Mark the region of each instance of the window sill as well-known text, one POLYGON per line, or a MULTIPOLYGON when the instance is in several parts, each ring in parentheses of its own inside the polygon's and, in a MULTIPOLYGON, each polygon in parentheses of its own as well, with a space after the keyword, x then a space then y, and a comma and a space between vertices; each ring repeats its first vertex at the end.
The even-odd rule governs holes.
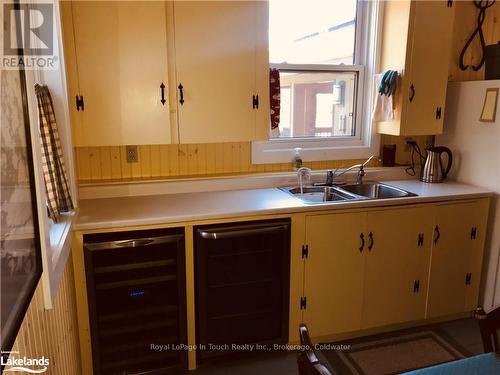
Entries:
POLYGON ((60 222, 56 223, 52 223, 49 230, 49 241, 52 253, 52 260, 53 264, 57 264, 58 259, 62 251, 67 248, 71 245, 71 236, 70 236, 73 220, 75 212, 60 214, 60 222))
POLYGON ((359 140, 334 141, 330 140, 282 140, 256 141, 252 142, 252 164, 286 163, 291 162, 294 156, 294 148, 301 148, 300 154, 303 161, 345 160, 348 159, 362 159, 379 154, 380 140, 380 136, 372 137, 370 144, 368 145, 359 140))
POLYGON ((59 285, 62 278, 71 247, 72 243, 72 237, 71 232, 76 211, 70 213, 62 214, 58 223, 53 223, 49 218, 47 223, 49 228, 48 231, 48 238, 45 242, 47 248, 42 255, 44 267, 44 271, 42 275, 42 279, 44 283, 44 296, 45 308, 49 309, 53 308, 59 285))

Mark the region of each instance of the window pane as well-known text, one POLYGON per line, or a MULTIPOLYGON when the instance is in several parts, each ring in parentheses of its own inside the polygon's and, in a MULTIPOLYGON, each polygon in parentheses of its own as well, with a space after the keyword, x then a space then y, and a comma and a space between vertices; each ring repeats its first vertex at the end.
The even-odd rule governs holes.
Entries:
POLYGON ((357 0, 310 0, 306 1, 270 0, 269 40, 270 46, 270 63, 308 64, 354 64, 354 57, 356 8, 357 0))
POLYGON ((357 72, 301 72, 295 73, 281 72, 281 91, 280 128, 280 138, 291 137, 338 137, 355 136, 355 124, 354 119, 355 97, 357 78, 357 72))

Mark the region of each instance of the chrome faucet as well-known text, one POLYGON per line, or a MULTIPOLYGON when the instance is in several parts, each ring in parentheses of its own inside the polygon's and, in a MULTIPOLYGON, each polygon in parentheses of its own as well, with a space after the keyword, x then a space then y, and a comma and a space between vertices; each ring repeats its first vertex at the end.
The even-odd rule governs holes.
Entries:
POLYGON ((340 168, 338 168, 334 171, 329 170, 328 172, 327 170, 327 177, 326 184, 328 185, 332 185, 334 179, 343 175, 347 172, 357 168, 359 169, 357 177, 357 184, 362 184, 363 182, 363 178, 365 175, 364 167, 375 157, 375 155, 371 155, 365 162, 361 164, 356 164, 349 167, 339 173, 337 173, 340 168))
POLYGON ((372 155, 362 164, 359 167, 359 169, 357 177, 357 184, 362 184, 363 182, 363 178, 365 175, 364 167, 376 156, 374 155, 372 155))
POLYGON ((299 179, 300 194, 303 194, 303 180, 305 176, 308 179, 312 178, 311 177, 311 169, 306 167, 302 167, 297 170, 298 181, 299 179))

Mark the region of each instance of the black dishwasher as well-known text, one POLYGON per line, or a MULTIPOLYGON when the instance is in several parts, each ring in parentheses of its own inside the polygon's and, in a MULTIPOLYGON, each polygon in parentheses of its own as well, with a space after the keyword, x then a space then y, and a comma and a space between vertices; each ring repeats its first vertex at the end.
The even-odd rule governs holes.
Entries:
POLYGON ((290 219, 281 219, 195 227, 196 332, 199 350, 196 357, 201 360, 224 353, 236 351, 233 345, 254 344, 287 343, 288 337, 290 242, 290 219))
POLYGON ((175 345, 186 344, 185 279, 184 236, 183 228, 166 229, 112 233, 90 234, 84 236, 84 251, 92 347, 93 374, 163 374, 187 369, 187 352, 183 350, 175 350, 175 345))

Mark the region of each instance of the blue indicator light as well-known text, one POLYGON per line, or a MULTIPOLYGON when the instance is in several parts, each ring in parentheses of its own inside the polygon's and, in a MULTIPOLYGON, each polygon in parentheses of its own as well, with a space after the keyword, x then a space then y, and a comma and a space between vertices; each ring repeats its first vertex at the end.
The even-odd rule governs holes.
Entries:
POLYGON ((129 292, 129 296, 132 297, 143 297, 145 295, 145 291, 141 290, 136 290, 138 291, 133 291, 129 292))

